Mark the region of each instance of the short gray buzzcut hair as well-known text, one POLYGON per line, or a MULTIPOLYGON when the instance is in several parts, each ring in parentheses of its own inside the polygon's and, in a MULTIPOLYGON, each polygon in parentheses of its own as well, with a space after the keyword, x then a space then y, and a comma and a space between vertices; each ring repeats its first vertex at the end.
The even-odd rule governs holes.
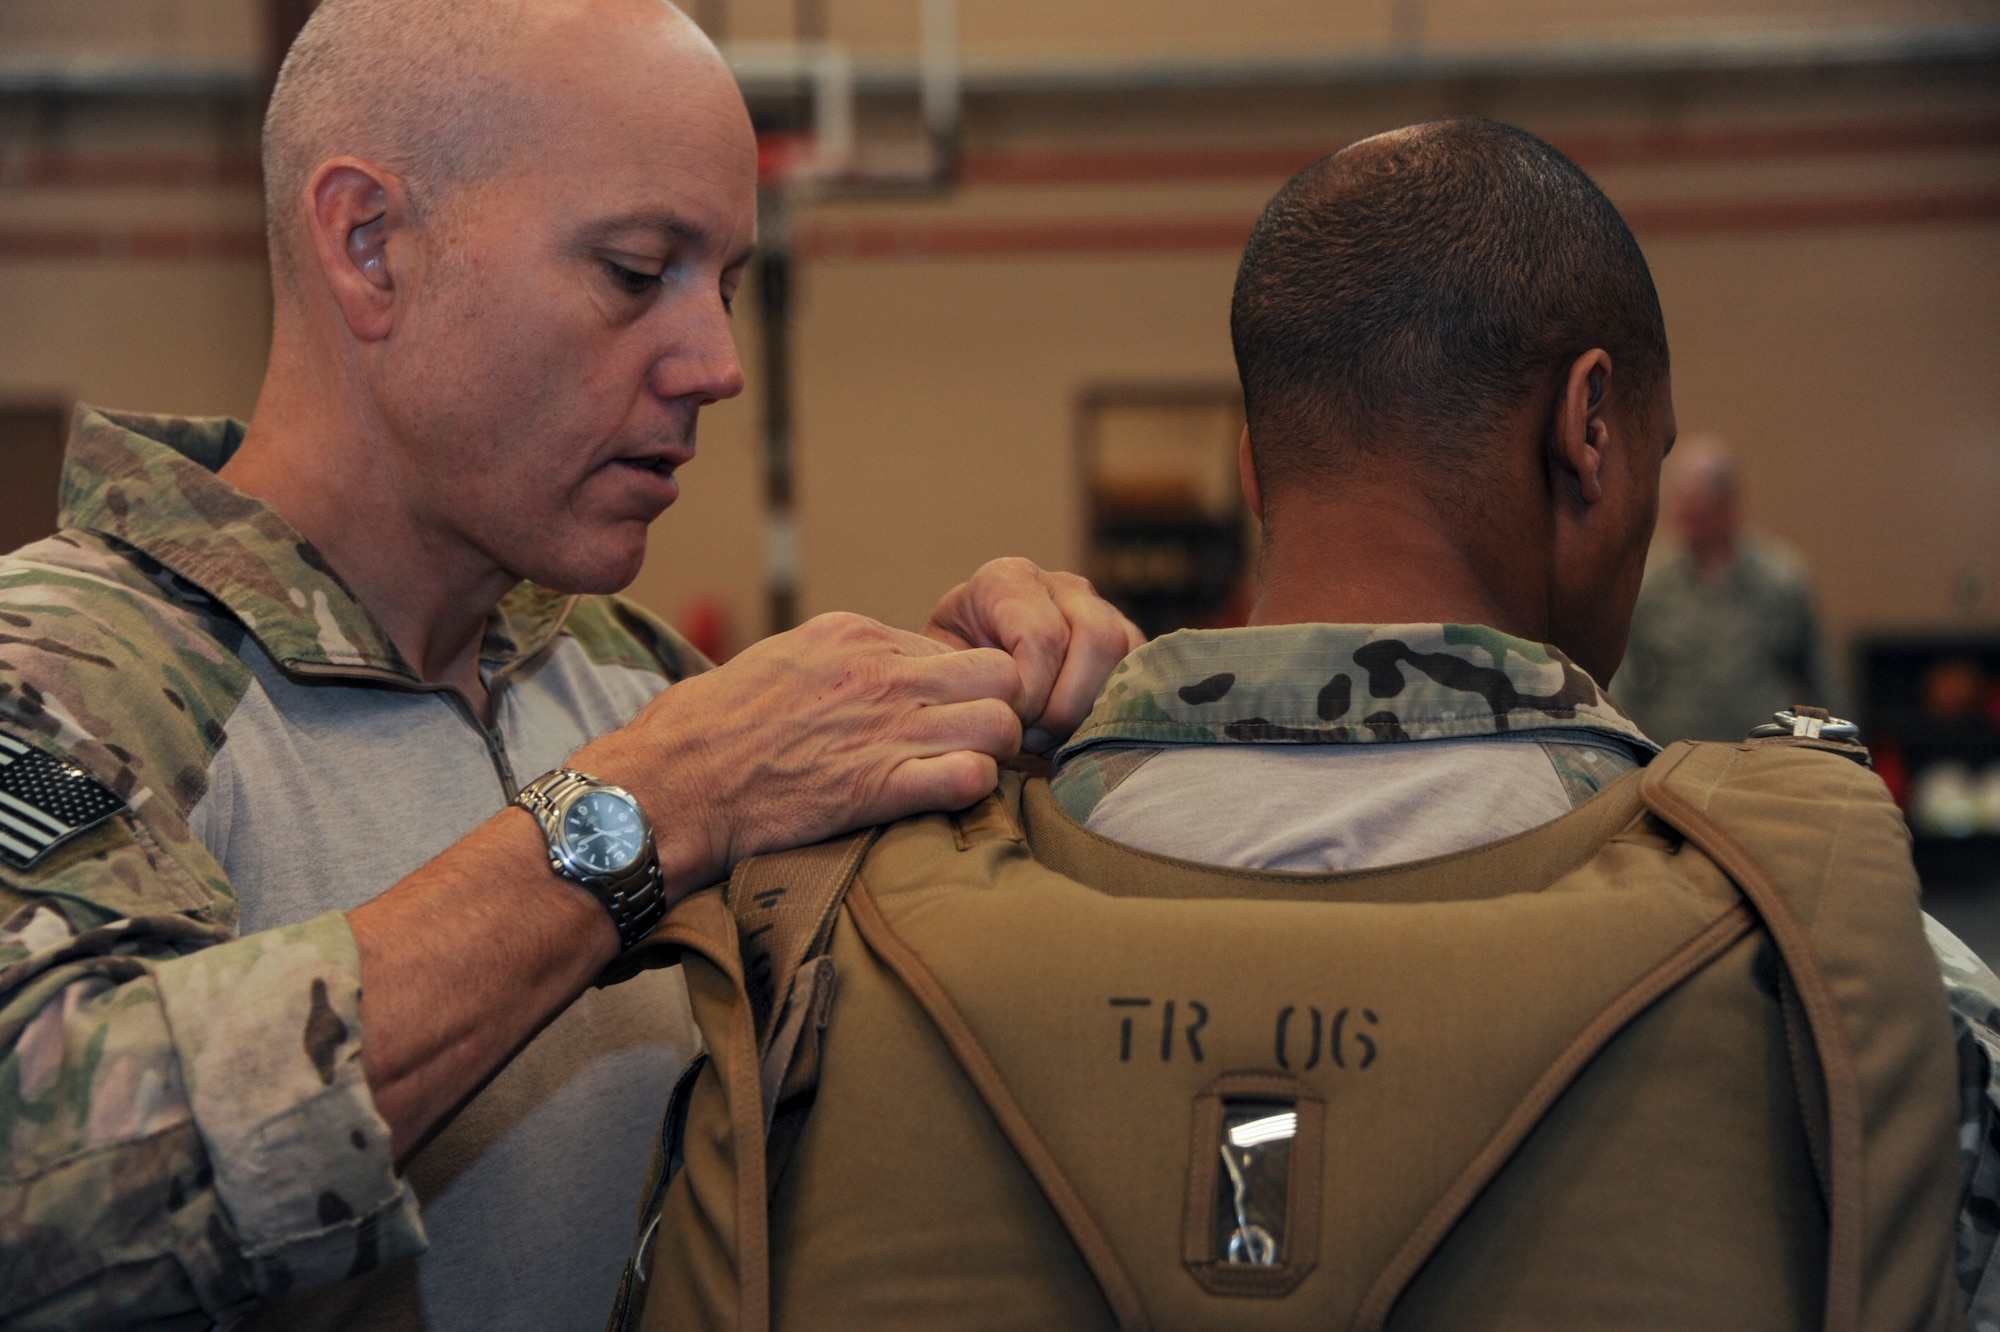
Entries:
POLYGON ((299 34, 282 65, 264 122, 262 148, 267 234, 276 282, 292 287, 303 250, 298 217, 303 192, 315 168, 333 156, 353 154, 394 171, 409 183, 414 207, 421 210, 453 187, 492 173, 514 151, 533 123, 522 89, 501 77, 503 51, 524 17, 516 0, 323 0, 299 34))

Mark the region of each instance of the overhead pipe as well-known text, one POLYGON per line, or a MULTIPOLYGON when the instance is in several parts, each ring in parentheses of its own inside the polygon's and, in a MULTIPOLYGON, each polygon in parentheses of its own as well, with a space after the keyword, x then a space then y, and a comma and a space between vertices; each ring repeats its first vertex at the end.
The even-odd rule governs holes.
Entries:
POLYGON ((798 622, 800 561, 795 506, 795 404, 792 344, 796 300, 795 261, 789 233, 790 217, 802 201, 860 194, 933 193, 951 188, 958 172, 962 87, 958 72, 957 0, 919 0, 922 25, 916 85, 924 147, 921 167, 915 172, 871 170, 856 155, 854 66, 845 50, 824 38, 824 11, 816 5, 798 7, 802 40, 783 47, 732 45, 727 54, 749 97, 774 83, 781 95, 795 95, 802 84, 810 87, 812 111, 810 148, 797 154, 782 142, 765 144, 760 152, 760 244, 757 267, 762 349, 763 449, 765 472, 767 619, 769 633, 783 632, 798 622))
MULTIPOLYGON (((966 57, 957 62, 957 79, 964 96, 1215 91, 1586 75, 1824 69, 2000 60, 2000 24, 1914 29, 1898 27, 1809 28, 1558 42, 1516 47, 1446 47, 1429 44, 1422 6, 1405 2, 1394 44, 1377 50, 1252 54, 1230 57, 1163 55, 1095 58, 1051 53, 1029 57, 966 57)), ((919 95, 924 75, 921 60, 872 58, 854 61, 855 90, 866 97, 919 95)), ((738 68, 739 80, 751 96, 784 91, 782 71, 751 63, 738 68)))
MULTIPOLYGON (((958 95, 1216 90, 1436 81, 1476 77, 1501 79, 1600 73, 1627 74, 1812 69, 1975 62, 2000 59, 2000 25, 1986 24, 1918 29, 1869 27, 1829 30, 1823 27, 1688 36, 1551 43, 1532 47, 1447 48, 1422 45, 1421 7, 1399 0, 1410 9, 1400 20, 1397 46, 1372 52, 1317 52, 1225 58, 1172 56, 1092 59, 1058 55, 955 60, 950 84, 958 95)), ((254 59, 184 59, 76 49, 37 55, 0 55, 0 95, 260 97, 263 67, 254 59)), ((739 83, 750 98, 797 91, 805 81, 801 63, 789 44, 724 43, 739 83)), ((922 96, 926 62, 921 59, 850 60, 856 94, 922 96)), ((695 4, 704 25, 726 33, 726 7, 718 0, 695 4)))

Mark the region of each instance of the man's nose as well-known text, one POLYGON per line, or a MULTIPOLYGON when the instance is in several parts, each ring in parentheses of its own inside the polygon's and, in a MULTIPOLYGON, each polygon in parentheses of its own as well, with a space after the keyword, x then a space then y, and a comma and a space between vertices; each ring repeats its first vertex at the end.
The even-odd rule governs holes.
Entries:
POLYGON ((708 309, 708 302, 681 330, 674 346, 656 361, 653 374, 654 391, 664 398, 678 398, 695 395, 712 402, 735 397, 744 390, 745 377, 728 316, 718 297, 708 309))

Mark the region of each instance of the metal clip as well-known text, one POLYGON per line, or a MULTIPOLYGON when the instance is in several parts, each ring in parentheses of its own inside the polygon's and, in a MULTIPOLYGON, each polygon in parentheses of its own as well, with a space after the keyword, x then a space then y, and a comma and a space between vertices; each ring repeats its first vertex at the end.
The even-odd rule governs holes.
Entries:
POLYGON ((1762 739, 1786 736, 1849 743, 1859 743, 1859 728, 1852 722, 1831 716, 1823 710, 1800 707, 1796 710, 1782 710, 1774 713, 1774 722, 1756 727, 1749 734, 1750 739, 1762 739))
MULTIPOLYGON (((1250 1201, 1254 1175, 1271 1168, 1262 1149, 1268 1144, 1290 1142, 1297 1132, 1298 1113, 1288 1110, 1230 1127, 1220 1152, 1230 1179, 1236 1226, 1228 1238, 1226 1260, 1232 1264, 1273 1267, 1280 1261, 1281 1241, 1270 1229, 1253 1221, 1250 1201)), ((1281 1159, 1280 1169, 1288 1167, 1289 1155, 1281 1159)))

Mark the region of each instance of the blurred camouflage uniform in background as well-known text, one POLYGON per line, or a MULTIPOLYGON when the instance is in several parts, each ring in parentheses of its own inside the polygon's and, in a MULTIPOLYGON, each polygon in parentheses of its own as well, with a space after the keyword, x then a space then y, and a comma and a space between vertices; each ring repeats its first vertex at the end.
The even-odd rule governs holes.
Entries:
POLYGON ((1719 576, 1705 576, 1685 549, 1668 545, 1650 562, 1635 611, 1625 661, 1610 688, 1648 735, 1663 743, 1679 739, 1738 740, 1778 710, 1802 703, 1843 711, 1817 618, 1810 579, 1797 552, 1768 538, 1745 533, 1719 576))

